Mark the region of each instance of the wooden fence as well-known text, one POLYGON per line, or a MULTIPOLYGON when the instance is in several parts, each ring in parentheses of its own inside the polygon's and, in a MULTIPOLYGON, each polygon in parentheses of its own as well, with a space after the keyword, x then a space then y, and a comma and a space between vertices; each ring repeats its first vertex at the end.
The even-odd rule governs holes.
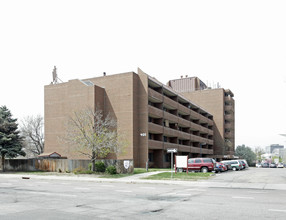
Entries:
MULTIPOLYGON (((53 158, 46 159, 42 159, 35 158, 31 159, 5 159, 5 171, 36 171, 59 172, 72 172, 76 169, 88 170, 88 166, 91 160, 83 160, 61 159, 51 159, 53 158)), ((133 160, 112 160, 106 159, 108 160, 99 160, 104 162, 106 166, 113 165, 116 167, 118 173, 128 173, 133 172, 134 167, 133 164, 133 160), (124 166, 124 161, 129 161, 130 166, 126 169, 124 166)), ((1 164, 0 169, 2 170, 1 164)))

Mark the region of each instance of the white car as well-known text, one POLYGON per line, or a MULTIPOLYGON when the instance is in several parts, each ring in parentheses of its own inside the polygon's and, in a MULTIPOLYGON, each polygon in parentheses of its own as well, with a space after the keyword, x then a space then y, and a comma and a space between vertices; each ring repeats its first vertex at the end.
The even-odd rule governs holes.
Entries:
POLYGON ((284 168, 284 167, 283 163, 279 163, 277 166, 277 168, 284 168))

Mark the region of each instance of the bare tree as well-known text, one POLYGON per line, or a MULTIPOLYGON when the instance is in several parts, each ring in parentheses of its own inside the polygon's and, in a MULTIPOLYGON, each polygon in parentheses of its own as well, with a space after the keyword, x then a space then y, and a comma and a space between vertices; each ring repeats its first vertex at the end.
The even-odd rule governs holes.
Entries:
POLYGON ((263 158, 262 157, 263 154, 265 154, 265 151, 260 147, 255 147, 255 151, 254 151, 256 155, 256 160, 259 162, 261 162, 263 158))
POLYGON ((65 139, 74 147, 75 151, 90 158, 92 163, 92 170, 95 171, 95 160, 99 158, 105 158, 110 153, 119 153, 123 147, 119 140, 120 139, 117 132, 117 124, 115 120, 110 117, 110 115, 104 117, 102 111, 98 109, 94 110, 90 108, 85 109, 80 111, 74 112, 73 116, 69 120, 67 126, 67 136, 65 139))
POLYGON ((43 129, 44 123, 43 118, 40 114, 36 116, 28 116, 23 119, 21 123, 21 129, 20 127, 21 134, 24 138, 24 146, 28 155, 36 156, 44 152, 44 136, 43 129))

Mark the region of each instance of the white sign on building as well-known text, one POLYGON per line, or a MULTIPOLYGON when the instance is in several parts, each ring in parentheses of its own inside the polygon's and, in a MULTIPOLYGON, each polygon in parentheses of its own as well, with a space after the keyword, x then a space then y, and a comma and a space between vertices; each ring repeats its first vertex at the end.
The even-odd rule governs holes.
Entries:
POLYGON ((127 169, 128 169, 130 165, 130 161, 128 160, 124 160, 124 168, 127 169))

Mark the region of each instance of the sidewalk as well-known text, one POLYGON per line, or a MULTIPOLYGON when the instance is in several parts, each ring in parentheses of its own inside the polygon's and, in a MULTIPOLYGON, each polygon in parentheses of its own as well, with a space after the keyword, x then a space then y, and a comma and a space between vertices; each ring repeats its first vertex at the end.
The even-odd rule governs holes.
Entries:
POLYGON ((121 178, 100 178, 92 176, 80 175, 70 176, 58 175, 47 175, 27 174, 29 175, 23 174, 5 174, 1 173, 0 178, 6 178, 27 179, 31 179, 54 180, 80 181, 98 182, 101 183, 103 182, 114 183, 126 183, 149 184, 159 184, 178 185, 190 187, 219 188, 244 188, 248 189, 271 190, 286 190, 286 184, 280 184, 258 183, 245 183, 223 182, 218 182, 210 180, 187 181, 171 180, 154 180, 140 179, 145 177, 167 171, 157 171, 155 172, 151 172, 134 175, 121 178))

